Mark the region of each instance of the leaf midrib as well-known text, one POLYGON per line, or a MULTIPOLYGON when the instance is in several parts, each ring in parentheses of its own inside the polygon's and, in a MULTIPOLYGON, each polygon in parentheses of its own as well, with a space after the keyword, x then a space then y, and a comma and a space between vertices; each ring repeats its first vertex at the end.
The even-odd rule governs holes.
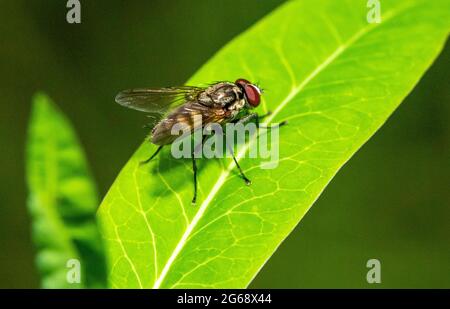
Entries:
MULTIPOLYGON (((192 232, 200 220, 209 205, 225 182, 234 166, 235 162, 231 161, 225 170, 223 170, 220 176, 188 226, 163 268, 161 273, 154 284, 153 289, 158 289, 167 275, 176 258, 183 248, 192 232)), ((270 116, 267 117, 265 121, 261 123, 264 126, 271 122, 294 97, 296 96, 317 76, 354 43, 362 37, 377 27, 377 25, 371 24, 362 28, 343 44, 342 44, 299 84, 293 87, 289 94, 286 97, 277 107, 270 116)), ((386 21, 397 15, 410 6, 403 6, 384 13, 383 18, 383 24, 379 24, 378 27, 384 25, 386 21)), ((248 143, 243 146, 236 156, 238 163, 242 159, 247 151, 260 134, 258 132, 248 143)), ((264 262, 261 267, 266 263, 264 262)))

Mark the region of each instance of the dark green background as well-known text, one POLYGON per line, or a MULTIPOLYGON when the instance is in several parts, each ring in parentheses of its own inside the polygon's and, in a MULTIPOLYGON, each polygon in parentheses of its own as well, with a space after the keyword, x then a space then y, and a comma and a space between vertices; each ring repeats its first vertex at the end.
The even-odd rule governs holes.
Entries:
MULTIPOLYGON (((39 1, 7 0, 0 3, 0 142, 1 181, 0 190, 0 287, 38 287, 38 278, 33 262, 33 249, 30 239, 29 221, 25 207, 26 191, 24 180, 24 148, 31 95, 38 90, 43 90, 53 98, 72 121, 85 148, 102 197, 120 169, 143 139, 147 132, 140 127, 146 122, 143 114, 120 108, 113 99, 118 90, 131 87, 175 85, 184 83, 209 57, 229 40, 278 5, 281 1, 198 1, 82 1, 82 24, 70 25, 65 22, 65 0, 39 1)), ((341 171, 296 229, 282 245, 254 281, 251 287, 450 287, 449 219, 450 215, 449 174, 450 159, 449 100, 450 44, 413 92, 382 128, 341 171), (382 285, 369 285, 366 281, 366 261, 371 258, 380 259, 382 269, 382 285)))

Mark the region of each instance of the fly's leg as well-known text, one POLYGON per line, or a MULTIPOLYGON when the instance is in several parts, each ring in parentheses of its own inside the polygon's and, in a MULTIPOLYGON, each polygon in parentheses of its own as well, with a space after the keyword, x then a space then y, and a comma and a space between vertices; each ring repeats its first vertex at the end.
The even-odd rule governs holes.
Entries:
MULTIPOLYGON (((281 127, 289 123, 288 122, 287 120, 284 121, 280 122, 278 125, 278 127, 281 127)), ((259 128, 272 129, 272 126, 268 125, 270 126, 259 126, 259 122, 257 125, 258 129, 259 128)))
POLYGON ((251 182, 245 175, 236 159, 234 155, 234 152, 232 147, 227 141, 226 143, 227 147, 232 156, 235 163, 239 171, 241 176, 245 182, 247 186, 251 184, 251 182))
POLYGON ((197 168, 195 155, 199 150, 200 145, 202 150, 204 142, 205 141, 207 136, 205 135, 203 135, 201 143, 194 147, 194 151, 191 153, 192 161, 193 172, 194 182, 194 195, 192 200, 192 204, 194 204, 196 203, 197 193, 197 168))
POLYGON ((234 121, 233 122, 237 124, 245 124, 249 122, 254 119, 258 126, 259 120, 259 115, 256 113, 251 113, 246 115, 241 118, 237 119, 234 121))
MULTIPOLYGON (((258 129, 260 126, 260 120, 272 114, 270 111, 265 114, 260 116, 256 113, 251 113, 239 119, 238 119, 233 123, 245 124, 249 122, 254 119, 257 127, 258 129)), ((287 121, 282 121, 278 126, 280 127, 286 125, 287 123, 287 121)), ((264 126, 264 128, 269 129, 272 127, 270 126, 264 126)))
POLYGON ((270 111, 269 110, 266 114, 260 115, 256 113, 251 113, 237 120, 236 123, 238 123, 245 124, 254 119, 255 119, 255 122, 259 128, 259 121, 271 115, 273 113, 270 111))
POLYGON ((192 160, 193 168, 194 186, 194 195, 192 200, 192 204, 194 204, 196 203, 197 193, 197 169, 196 160, 194 156, 194 153, 192 153, 192 160))
MULTIPOLYGON (((272 114, 269 110, 269 112, 261 116, 260 116, 256 113, 251 113, 242 117, 242 118, 235 120, 234 123, 241 124, 245 124, 249 122, 254 119, 257 127, 258 129, 260 126, 259 120, 272 114)), ((251 185, 251 181, 246 177, 241 168, 234 155, 234 153, 233 148, 228 144, 230 143, 226 143, 227 147, 230 152, 237 167, 239 171, 241 176, 244 180, 247 185, 251 185)), ((278 126, 280 127, 288 123, 286 122, 288 121, 282 121, 278 126)), ((270 126, 266 127, 263 128, 269 129, 273 128, 270 126)))
POLYGON ((268 116, 269 116, 273 113, 270 111, 266 112, 268 113, 258 116, 259 120, 261 120, 267 117, 268 116))
POLYGON ((145 164, 151 161, 160 151, 163 147, 162 145, 160 146, 159 146, 157 150, 156 149, 155 153, 153 153, 151 157, 146 160, 140 162, 141 165, 145 164))

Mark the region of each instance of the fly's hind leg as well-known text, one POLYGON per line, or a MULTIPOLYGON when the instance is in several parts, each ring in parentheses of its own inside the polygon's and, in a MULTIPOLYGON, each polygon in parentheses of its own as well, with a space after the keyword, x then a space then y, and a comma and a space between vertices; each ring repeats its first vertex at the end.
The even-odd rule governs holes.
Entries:
POLYGON ((162 145, 160 146, 159 146, 157 150, 153 153, 151 157, 145 160, 140 162, 141 165, 145 164, 151 161, 160 151, 163 147, 163 145, 162 145))
POLYGON ((191 154, 193 171, 194 183, 194 195, 192 200, 192 204, 194 204, 196 203, 197 193, 197 168, 195 154, 200 150, 199 148, 203 149, 203 144, 207 137, 206 135, 203 135, 202 140, 200 143, 195 146, 193 151, 191 154))
POLYGON ((192 160, 193 168, 194 186, 194 193, 192 201, 192 204, 194 204, 196 203, 197 193, 197 169, 196 160, 193 152, 192 154, 192 160))

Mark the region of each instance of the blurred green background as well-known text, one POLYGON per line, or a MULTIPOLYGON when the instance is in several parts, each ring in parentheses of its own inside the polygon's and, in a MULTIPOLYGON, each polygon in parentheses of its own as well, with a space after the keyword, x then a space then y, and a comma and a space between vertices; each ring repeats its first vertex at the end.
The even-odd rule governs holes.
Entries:
MULTIPOLYGON (((24 178, 24 148, 31 95, 38 90, 43 90, 53 98, 72 122, 85 148, 101 194, 105 194, 117 174, 147 133, 142 127, 146 121, 143 114, 124 109, 114 103, 114 96, 120 90, 131 87, 176 85, 184 83, 196 70, 224 44, 281 3, 275 0, 221 1, 202 0, 153 1, 82 1, 82 24, 72 25, 66 23, 66 1, 2 0, 0 4, 0 136, 1 140, 0 231, 0 288, 38 288, 38 279, 33 260, 33 248, 30 238, 30 224, 25 205, 26 193, 24 178)), ((266 265, 251 286, 255 288, 342 287, 450 287, 450 254, 449 245, 450 223, 450 147, 450 108, 449 103, 450 43, 417 87, 377 134, 350 161, 334 179, 314 206, 266 265), (366 281, 366 261, 374 257, 381 261, 382 284, 369 285, 366 281)))

